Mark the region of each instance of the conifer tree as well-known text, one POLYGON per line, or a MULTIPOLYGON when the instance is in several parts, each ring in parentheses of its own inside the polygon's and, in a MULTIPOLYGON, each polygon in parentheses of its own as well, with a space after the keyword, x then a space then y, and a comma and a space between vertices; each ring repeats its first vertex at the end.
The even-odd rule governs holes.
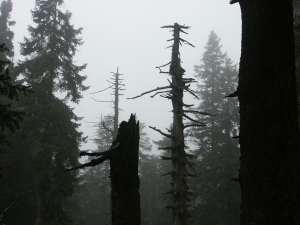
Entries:
POLYGON ((2 145, 8 141, 5 138, 5 128, 7 127, 11 132, 15 132, 15 130, 20 128, 19 125, 19 121, 22 120, 22 116, 23 112, 17 109, 13 104, 12 100, 19 100, 20 95, 25 95, 29 91, 28 87, 20 84, 12 79, 11 72, 13 65, 11 62, 13 59, 14 54, 13 49, 13 43, 14 33, 10 30, 10 26, 14 26, 15 21, 10 20, 10 14, 12 10, 12 4, 11 0, 6 1, 2 1, 1 5, 0 26, 0 84, 1 82, 0 91, 1 98, 0 109, 0 125, 1 129, 0 136, 0 144, 2 145))
POLYGON ((1 6, 0 25, 0 44, 5 43, 5 46, 12 51, 6 52, 4 53, 6 54, 1 54, 1 60, 12 60, 14 53, 13 48, 14 50, 13 40, 14 36, 14 32, 10 30, 10 27, 14 25, 15 25, 16 22, 12 20, 10 20, 11 18, 10 14, 12 10, 13 6, 11 0, 7 0, 6 2, 5 0, 1 2, 1 6))
POLYGON ((237 130, 239 125, 238 108, 238 102, 234 99, 223 98, 226 94, 233 93, 237 85, 237 70, 231 59, 227 55, 222 53, 221 48, 220 40, 214 31, 211 31, 205 49, 200 66, 195 66, 196 77, 199 81, 197 93, 201 101, 196 110, 218 115, 211 117, 201 119, 206 123, 206 127, 193 127, 189 133, 197 147, 195 153, 198 157, 197 168, 200 172, 201 179, 195 187, 194 193, 195 197, 199 202, 195 203, 198 207, 193 210, 192 224, 239 224, 239 205, 240 195, 238 185, 229 179, 236 176, 239 167, 238 160, 239 153, 238 144, 232 137, 237 135, 237 130))
MULTIPOLYGON (((32 14, 36 27, 29 26, 30 38, 25 38, 21 46, 21 54, 27 58, 23 61, 19 61, 14 73, 23 75, 28 84, 32 86, 35 93, 26 99, 22 100, 19 106, 26 110, 26 114, 21 131, 13 137, 13 142, 9 149, 16 149, 25 153, 21 168, 19 163, 21 159, 14 161, 6 175, 8 180, 11 176, 19 176, 15 173, 18 171, 28 177, 26 184, 19 182, 18 186, 31 186, 33 198, 28 204, 36 208, 26 215, 28 223, 43 224, 72 224, 71 220, 63 208, 63 204, 66 198, 71 196, 77 183, 76 172, 70 173, 61 172, 67 167, 78 165, 79 145, 84 139, 78 130, 80 118, 75 115, 70 107, 64 103, 69 99, 77 104, 82 96, 80 92, 89 89, 81 83, 87 78, 79 74, 87 65, 77 66, 73 63, 73 57, 77 49, 82 43, 81 39, 77 37, 81 32, 82 28, 76 29, 70 24, 71 12, 61 12, 62 0, 50 0, 46 1, 36 0, 36 4, 32 14), (57 90, 67 94, 64 100, 59 99, 53 94, 57 90)), ((7 218, 7 224, 20 224, 24 215, 7 218)), ((4 161, 12 161, 7 156, 4 161)), ((25 203, 21 208, 27 208, 25 203)), ((25 182, 23 178, 20 182, 25 182)))

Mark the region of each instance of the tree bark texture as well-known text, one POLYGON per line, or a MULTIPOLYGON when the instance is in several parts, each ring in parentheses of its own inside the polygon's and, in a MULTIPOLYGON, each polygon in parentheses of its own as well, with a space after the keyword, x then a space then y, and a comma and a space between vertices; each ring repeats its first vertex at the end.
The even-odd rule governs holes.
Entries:
POLYGON ((112 147, 119 143, 120 143, 120 147, 111 153, 110 159, 111 175, 111 181, 112 191, 111 195, 112 201, 112 225, 141 225, 140 197, 139 190, 138 162, 139 156, 138 150, 139 148, 139 123, 135 121, 135 116, 132 114, 128 122, 122 121, 119 127, 117 138, 113 143, 112 147))
POLYGON ((294 30, 295 46, 295 50, 296 74, 297 90, 298 106, 298 116, 299 128, 300 126, 300 0, 293 0, 294 12, 294 30))
POLYGON ((288 224, 293 225, 300 224, 300 171, 299 130, 297 112, 294 36, 293 31, 293 11, 292 0, 275 0, 271 1, 253 0, 239 0, 242 14, 242 49, 239 73, 239 83, 237 92, 240 104, 240 135, 241 161, 239 175, 239 179, 241 190, 241 225, 276 225, 288 224))
POLYGON ((172 48, 172 55, 170 68, 169 72, 172 77, 172 95, 173 115, 173 119, 172 136, 175 138, 172 138, 172 145, 174 148, 172 151, 172 175, 173 179, 172 183, 173 203, 173 225, 183 225, 187 224, 187 218, 190 216, 187 209, 187 191, 188 189, 186 181, 187 174, 186 165, 187 161, 186 158, 186 154, 184 148, 184 136, 183 132, 184 128, 183 123, 183 118, 184 113, 183 108, 183 88, 179 88, 185 86, 183 79, 183 75, 185 71, 181 66, 179 49, 180 39, 179 35, 181 27, 179 24, 175 23, 173 37, 174 35, 174 42, 172 48))

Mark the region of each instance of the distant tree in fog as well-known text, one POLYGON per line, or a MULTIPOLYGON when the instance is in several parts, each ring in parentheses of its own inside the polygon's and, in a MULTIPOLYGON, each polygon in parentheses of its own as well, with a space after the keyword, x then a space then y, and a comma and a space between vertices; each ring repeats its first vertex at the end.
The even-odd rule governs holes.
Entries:
MULTIPOLYGON (((21 101, 18 107, 22 107, 26 112, 21 130, 10 139, 11 145, 6 149, 17 152, 8 155, 2 160, 12 162, 7 168, 7 179, 18 178, 18 182, 10 186, 7 192, 12 193, 20 188, 29 187, 33 190, 30 195, 31 199, 22 205, 22 210, 18 211, 13 217, 9 217, 3 222, 11 224, 34 224, 59 223, 72 224, 72 221, 64 210, 63 204, 66 198, 71 196, 77 183, 77 173, 63 173, 62 171, 67 167, 78 165, 79 146, 84 140, 82 133, 78 131, 80 118, 73 113, 73 109, 64 103, 69 99, 77 104, 82 97, 81 92, 89 89, 82 84, 86 77, 79 74, 87 65, 75 66, 73 59, 78 46, 82 45, 82 40, 77 36, 81 34, 82 28, 76 29, 70 23, 71 13, 60 11, 64 0, 50 0, 46 1, 36 0, 35 8, 32 12, 33 21, 36 26, 28 26, 30 36, 21 43, 21 54, 26 57, 24 61, 19 61, 14 70, 14 74, 23 76, 27 83, 32 86, 34 93, 21 101), (64 100, 58 98, 53 94, 57 91, 62 91, 66 96, 64 100), (25 178, 18 177, 22 174, 25 178), (23 157, 16 157, 16 154, 23 157)), ((4 185, 11 185, 8 180, 4 185)))
POLYGON ((238 142, 231 138, 237 135, 239 125, 238 102, 236 99, 225 98, 224 96, 229 94, 235 91, 237 84, 237 69, 230 58, 221 51, 220 39, 214 31, 211 31, 201 61, 201 65, 195 66, 196 78, 199 82, 197 86, 197 94, 200 100, 200 103, 195 110, 207 112, 218 116, 203 118, 200 120, 206 123, 206 127, 194 127, 189 130, 189 136, 197 147, 194 153, 198 158, 195 164, 201 179, 191 180, 195 203, 196 208, 191 211, 192 215, 191 224, 222 224, 235 225, 239 224, 240 191, 237 183, 229 179, 236 176, 239 168, 239 153, 238 142))

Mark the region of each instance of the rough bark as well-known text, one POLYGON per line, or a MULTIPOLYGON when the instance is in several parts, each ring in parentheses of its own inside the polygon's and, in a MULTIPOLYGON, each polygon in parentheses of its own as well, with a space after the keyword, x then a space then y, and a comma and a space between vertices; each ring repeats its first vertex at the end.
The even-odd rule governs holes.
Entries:
POLYGON ((240 0, 242 16, 242 49, 239 74, 238 96, 240 104, 240 135, 241 161, 239 175, 239 179, 241 190, 241 225, 292 224, 300 224, 300 196, 299 167, 300 163, 299 150, 299 130, 297 113, 294 38, 293 29, 293 14, 292 1, 275 0, 271 1, 254 0, 250 1, 240 0))
POLYGON ((175 148, 172 152, 172 175, 173 179, 172 183, 173 203, 173 225, 183 225, 187 224, 187 218, 190 216, 187 209, 187 191, 188 189, 186 181, 187 174, 186 165, 186 154, 184 148, 184 136, 183 132, 184 128, 183 123, 183 119, 182 117, 184 113, 183 108, 183 88, 178 88, 186 85, 183 81, 183 75, 185 71, 181 66, 180 61, 179 52, 180 36, 179 38, 180 30, 181 26, 176 23, 174 25, 174 43, 172 47, 172 56, 170 68, 169 72, 172 77, 172 89, 173 121, 172 134, 175 138, 172 139, 172 144, 175 148))
POLYGON ((296 75, 297 89, 298 107, 298 116, 299 128, 300 126, 300 84, 300 0, 293 0, 294 14, 294 29, 295 47, 295 53, 296 75))
POLYGON ((116 143, 120 143, 120 146, 117 151, 112 152, 110 159, 111 173, 111 180, 112 192, 111 196, 112 200, 112 225, 141 225, 140 197, 139 190, 138 161, 139 155, 138 151, 139 147, 139 123, 136 123, 135 116, 132 115, 128 122, 123 121, 120 125, 117 137, 112 146, 116 145, 116 143))
POLYGON ((92 153, 88 153, 84 151, 80 152, 80 156, 101 156, 98 158, 94 159, 87 163, 81 165, 77 167, 65 170, 66 171, 74 170, 91 166, 96 166, 108 159, 110 160, 111 195, 112 203, 112 225, 141 225, 140 195, 139 192, 139 186, 140 186, 138 173, 139 145, 139 122, 136 123, 135 116, 132 114, 128 122, 122 121, 118 130, 118 134, 115 140, 114 140, 110 149, 104 152, 92 153))

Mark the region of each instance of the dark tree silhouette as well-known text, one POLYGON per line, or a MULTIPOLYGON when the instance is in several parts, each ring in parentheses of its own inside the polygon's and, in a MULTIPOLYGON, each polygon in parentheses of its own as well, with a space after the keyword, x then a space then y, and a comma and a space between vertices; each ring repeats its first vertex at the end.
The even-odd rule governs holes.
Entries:
POLYGON ((270 224, 274 225, 285 224, 300 224, 300 191, 300 181, 299 177, 300 169, 299 129, 297 111, 295 64, 295 55, 293 25, 293 8, 292 1, 275 0, 271 2, 258 0, 247 1, 239 0, 242 16, 242 48, 239 72, 239 82, 237 90, 232 96, 238 96, 240 104, 240 132, 239 136, 241 155, 241 160, 238 180, 241 188, 241 225, 263 225, 270 224))
POLYGON ((89 162, 74 168, 67 169, 66 171, 74 170, 87 167, 96 166, 102 163, 106 160, 110 160, 111 193, 112 207, 112 225, 141 225, 141 219, 140 202, 139 187, 138 165, 139 153, 139 122, 136 123, 135 116, 132 114, 128 122, 122 121, 118 130, 118 134, 108 151, 90 153, 83 151, 80 152, 80 156, 97 156, 99 158, 93 159, 89 162))
POLYGON ((16 129, 19 129, 19 121, 23 119, 22 116, 24 113, 14 107, 12 100, 14 99, 19 100, 20 95, 26 95, 27 92, 31 92, 28 86, 21 85, 21 83, 14 80, 11 75, 11 71, 13 67, 13 63, 11 63, 14 55, 14 51, 13 50, 14 46, 13 44, 14 32, 10 30, 10 26, 14 25, 16 21, 10 20, 10 15, 13 6, 11 0, 1 2, 0 29, 0 84, 1 82, 0 89, 1 100, 0 107, 0 144, 2 145, 8 143, 4 133, 6 126, 12 132, 14 133, 16 129))
POLYGON ((184 110, 183 107, 190 107, 194 105, 188 105, 183 102, 183 92, 185 91, 191 94, 198 99, 195 93, 190 88, 191 83, 196 81, 192 78, 183 78, 185 70, 181 66, 179 47, 182 43, 184 43, 194 47, 193 45, 180 37, 180 33, 187 33, 183 30, 190 28, 187 26, 182 26, 176 23, 174 25, 164 26, 161 28, 171 28, 173 32, 173 38, 167 41, 173 41, 173 45, 168 47, 172 47, 172 56, 170 62, 162 66, 158 67, 161 73, 165 73, 170 75, 172 79, 168 86, 158 87, 156 89, 145 92, 138 96, 129 99, 134 99, 149 93, 155 92, 155 94, 150 97, 155 97, 158 93, 162 97, 172 101, 173 109, 173 125, 171 130, 167 130, 172 134, 165 133, 155 127, 149 127, 158 132, 164 136, 172 140, 172 145, 160 148, 160 149, 171 150, 171 157, 161 156, 163 160, 172 160, 172 171, 166 174, 172 176, 172 190, 168 193, 172 195, 173 205, 165 207, 173 210, 173 225, 183 225, 187 224, 187 218, 191 216, 188 212, 187 195, 189 191, 186 180, 187 176, 195 177, 196 175, 188 172, 186 166, 193 168, 194 164, 187 159, 195 157, 193 155, 185 153, 184 129, 188 127, 199 126, 205 126, 205 124, 193 119, 186 114, 193 113, 205 115, 211 115, 207 113, 194 110, 184 110), (169 72, 164 72, 160 69, 166 66, 170 65, 169 72), (184 125, 183 122, 183 118, 193 122, 192 124, 184 125))
MULTIPOLYGON (((300 4, 300 0, 293 0, 294 16, 294 29, 295 47, 295 51, 296 75, 297 89, 298 107, 298 118, 300 118, 300 4)), ((299 120, 299 128, 300 126, 300 119, 299 120)))

